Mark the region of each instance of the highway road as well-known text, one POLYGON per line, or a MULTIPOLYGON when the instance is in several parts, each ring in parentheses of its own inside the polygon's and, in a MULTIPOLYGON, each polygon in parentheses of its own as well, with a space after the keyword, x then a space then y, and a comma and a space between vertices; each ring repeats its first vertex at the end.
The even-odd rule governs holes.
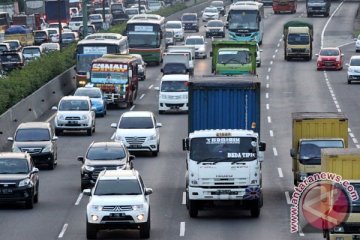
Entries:
MULTIPOLYGON (((282 36, 282 24, 289 20, 306 18, 304 2, 300 2, 296 14, 287 14, 273 15, 271 8, 265 7, 265 33, 262 48, 262 66, 257 70, 262 84, 262 140, 267 142, 263 172, 264 206, 258 219, 250 218, 248 211, 201 211, 198 218, 194 219, 189 218, 184 202, 185 172, 185 154, 182 150, 181 141, 187 135, 187 114, 173 114, 157 115, 158 94, 153 88, 159 85, 160 75, 160 67, 148 67, 147 72, 147 79, 140 83, 140 93, 132 110, 149 110, 154 112, 163 126, 160 130, 161 134, 161 144, 159 156, 154 158, 149 154, 136 154, 134 165, 142 175, 146 185, 153 188, 154 192, 151 196, 152 222, 151 239, 189 239, 193 240, 242 239, 277 239, 281 240, 298 239, 314 240, 323 238, 320 233, 311 232, 306 228, 297 234, 291 234, 289 228, 289 197, 292 192, 293 185, 289 150, 291 146, 291 113, 297 111, 342 111, 349 117, 350 129, 351 147, 360 147, 356 137, 360 137, 360 126, 358 125, 360 101, 358 92, 359 84, 348 85, 346 81, 346 69, 339 71, 316 71, 315 56, 311 62, 301 61, 284 62, 282 36)), ((117 121, 124 110, 110 110, 105 118, 98 118, 96 124, 96 133, 91 137, 80 134, 69 134, 60 136, 58 141, 59 155, 58 166, 54 171, 40 170, 40 194, 39 203, 31 210, 26 210, 16 205, 0 206, 0 239, 13 240, 43 240, 58 239, 77 240, 86 239, 86 229, 85 214, 88 198, 80 194, 80 163, 76 160, 78 156, 83 155, 92 141, 110 141, 113 133, 110 124, 117 121)), ((344 45, 342 49, 345 55, 345 63, 355 52, 353 43, 349 44, 353 21, 359 3, 343 3, 339 1, 332 4, 332 14, 330 18, 317 17, 306 19, 314 24, 314 55, 322 46, 335 46, 344 45)), ((138 239, 137 231, 109 231, 99 233, 98 237, 102 239, 138 239)), ((196 75, 209 74, 211 57, 196 60, 196 75)), ((51 117, 53 113, 49 113, 40 120, 52 121, 51 117)), ((203 26, 199 34, 205 33, 203 26)), ((209 50, 211 40, 207 39, 209 50)), ((180 16, 172 16, 174 20, 180 16)))

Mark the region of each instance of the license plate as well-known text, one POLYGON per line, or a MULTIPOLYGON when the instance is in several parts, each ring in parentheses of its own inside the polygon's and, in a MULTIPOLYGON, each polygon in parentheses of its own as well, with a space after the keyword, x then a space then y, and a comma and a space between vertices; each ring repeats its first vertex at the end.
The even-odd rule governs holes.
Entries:
POLYGON ((78 121, 68 121, 68 124, 78 124, 78 121))
POLYGON ((141 145, 130 145, 129 148, 141 148, 143 146, 141 145))
POLYGON ((170 109, 174 110, 178 110, 180 108, 177 106, 171 106, 170 109))
POLYGON ((220 194, 229 194, 232 192, 229 190, 218 190, 217 193, 220 194))
POLYGON ((123 213, 112 213, 111 212, 110 217, 118 218, 116 217, 122 217, 126 215, 123 213))
POLYGON ((326 66, 332 66, 334 64, 330 63, 325 63, 326 66))
POLYGON ((0 189, 0 192, 4 194, 10 194, 14 191, 12 189, 8 189, 4 188, 6 189, 0 189))

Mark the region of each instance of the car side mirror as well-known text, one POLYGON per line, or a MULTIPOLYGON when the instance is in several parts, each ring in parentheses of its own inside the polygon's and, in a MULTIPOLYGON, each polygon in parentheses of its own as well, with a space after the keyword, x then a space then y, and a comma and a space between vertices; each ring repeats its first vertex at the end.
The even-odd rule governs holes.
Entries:
POLYGON ((111 123, 111 128, 117 128, 117 124, 115 123, 111 123))
POLYGON ((56 106, 53 106, 51 109, 55 111, 57 111, 58 110, 56 106))
POLYGON ((157 123, 156 126, 156 128, 158 128, 162 127, 162 123, 157 123))
POLYGON ((84 157, 82 156, 78 156, 77 159, 78 161, 83 162, 84 162, 84 157))
POLYGON ((182 145, 183 151, 188 151, 189 149, 189 140, 190 139, 186 138, 182 140, 182 145))
POLYGON ((84 189, 83 192, 83 194, 87 196, 91 196, 91 189, 84 189))
POLYGON ((351 65, 348 63, 344 64, 348 67, 351 65))
POLYGON ((264 142, 260 142, 259 145, 259 151, 263 151, 262 152, 266 150, 266 143, 264 142))
POLYGON ((296 154, 295 155, 295 150, 294 149, 290 149, 290 155, 293 159, 294 158, 296 154))
POLYGON ((135 155, 130 155, 129 158, 130 162, 131 161, 135 160, 135 155))
POLYGON ((52 141, 54 141, 58 140, 58 137, 57 136, 53 136, 52 141))
POLYGON ((154 90, 160 91, 160 87, 154 87, 154 90))
POLYGON ((35 167, 34 167, 31 172, 32 173, 38 173, 39 171, 39 169, 35 167))
POLYGON ((153 193, 153 190, 150 188, 145 188, 145 195, 149 195, 153 193))
POLYGON ((14 141, 13 137, 8 137, 8 139, 7 140, 12 142, 13 141, 14 141))

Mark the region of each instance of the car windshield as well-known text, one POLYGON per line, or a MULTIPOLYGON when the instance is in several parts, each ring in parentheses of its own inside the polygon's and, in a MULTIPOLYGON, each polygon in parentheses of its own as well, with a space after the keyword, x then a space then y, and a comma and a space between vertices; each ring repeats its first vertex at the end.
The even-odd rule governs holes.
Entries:
POLYGON ((49 24, 48 27, 51 28, 59 28, 59 24, 49 24))
POLYGON ((134 9, 136 8, 132 9, 126 9, 125 12, 127 14, 133 15, 134 14, 138 14, 138 9, 134 9))
POLYGON ((50 141, 50 133, 48 129, 39 129, 33 128, 35 129, 19 129, 16 133, 15 137, 15 141, 19 142, 38 141, 50 141))
POLYGON ((77 89, 74 94, 74 96, 89 96, 91 98, 102 98, 102 96, 100 90, 101 89, 92 89, 80 88, 82 89, 77 89))
POLYGON ((327 1, 325 0, 308 0, 308 2, 313 3, 324 3, 327 1))
POLYGON ((48 30, 49 36, 53 36, 57 34, 59 32, 56 30, 48 30))
POLYGON ((25 174, 29 172, 29 167, 28 163, 26 159, 8 158, 1 158, 0 161, 0 174, 25 174))
POLYGON ((247 64, 251 62, 251 59, 249 51, 245 50, 246 51, 229 50, 227 51, 223 50, 225 51, 219 51, 218 62, 218 63, 223 64, 247 64))
POLYGON ((119 128, 122 129, 149 129, 154 128, 153 122, 151 117, 122 117, 120 122, 119 124, 119 128))
POLYGON ((83 17, 82 16, 78 16, 76 17, 72 17, 70 21, 73 22, 83 21, 83 17))
POLYGON ((334 49, 323 49, 321 50, 319 55, 324 56, 337 56, 339 55, 339 51, 334 49))
POLYGON ((119 160, 125 158, 126 155, 123 147, 92 147, 88 150, 86 158, 90 160, 119 160))
POLYGON ((5 51, 9 50, 8 49, 5 45, 0 45, 0 52, 5 51))
POLYGON ((169 74, 186 74, 187 72, 187 70, 185 64, 183 64, 177 63, 179 64, 173 63, 168 63, 170 64, 166 64, 163 69, 163 73, 164 75, 169 74))
POLYGON ((220 21, 209 21, 207 25, 207 27, 222 27, 225 25, 220 21))
POLYGON ((161 6, 160 2, 149 2, 148 5, 151 6, 156 6, 161 7, 161 6))
POLYGON ((124 179, 120 180, 118 179, 116 180, 99 180, 96 185, 95 192, 94 190, 94 195, 141 195, 142 193, 141 187, 139 181, 136 179, 124 179))
POLYGON ((197 21, 197 19, 196 15, 183 15, 181 19, 183 21, 197 21))
POLYGON ((186 38, 185 45, 202 45, 204 44, 204 40, 201 38, 188 38, 187 40, 186 38))
POLYGON ((19 43, 15 41, 9 41, 11 42, 6 42, 10 45, 10 49, 14 50, 18 48, 19 47, 19 43))
POLYGON ((161 86, 161 91, 164 92, 187 92, 188 90, 187 81, 162 81, 161 86))
POLYGON ((91 20, 102 20, 102 19, 101 15, 90 15, 89 18, 91 20))
POLYGON ((39 48, 24 48, 23 50, 23 54, 40 54, 40 52, 39 48))
POLYGON ((62 39, 66 39, 75 40, 75 37, 73 33, 63 33, 62 35, 62 39))
POLYGON ((350 62, 350 66, 360 66, 360 58, 357 59, 353 58, 355 59, 351 59, 350 62))
POLYGON ((219 11, 215 8, 207 8, 203 11, 206 13, 216 13, 219 11))
POLYGON ((88 101, 84 100, 62 100, 59 105, 59 110, 62 111, 87 111, 89 110, 89 106, 88 101))
POLYGON ((321 149, 326 148, 344 148, 344 144, 343 141, 339 140, 303 140, 300 144, 300 161, 301 163, 306 165, 319 164, 321 163, 321 149))
POLYGON ((44 32, 35 32, 34 37, 37 38, 37 37, 41 38, 46 37, 46 33, 44 32))
POLYGON ((182 28, 182 24, 180 23, 166 23, 165 28, 175 29, 179 29, 182 28))

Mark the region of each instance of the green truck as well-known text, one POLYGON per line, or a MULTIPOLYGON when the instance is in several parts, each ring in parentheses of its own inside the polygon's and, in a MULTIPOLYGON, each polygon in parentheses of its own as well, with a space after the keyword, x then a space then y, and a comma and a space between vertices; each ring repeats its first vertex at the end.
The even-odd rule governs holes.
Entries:
POLYGON ((256 66, 257 44, 255 41, 250 42, 246 42, 226 40, 214 40, 212 43, 212 51, 210 54, 212 57, 212 73, 216 74, 225 75, 231 75, 252 74, 256 74, 256 66))

